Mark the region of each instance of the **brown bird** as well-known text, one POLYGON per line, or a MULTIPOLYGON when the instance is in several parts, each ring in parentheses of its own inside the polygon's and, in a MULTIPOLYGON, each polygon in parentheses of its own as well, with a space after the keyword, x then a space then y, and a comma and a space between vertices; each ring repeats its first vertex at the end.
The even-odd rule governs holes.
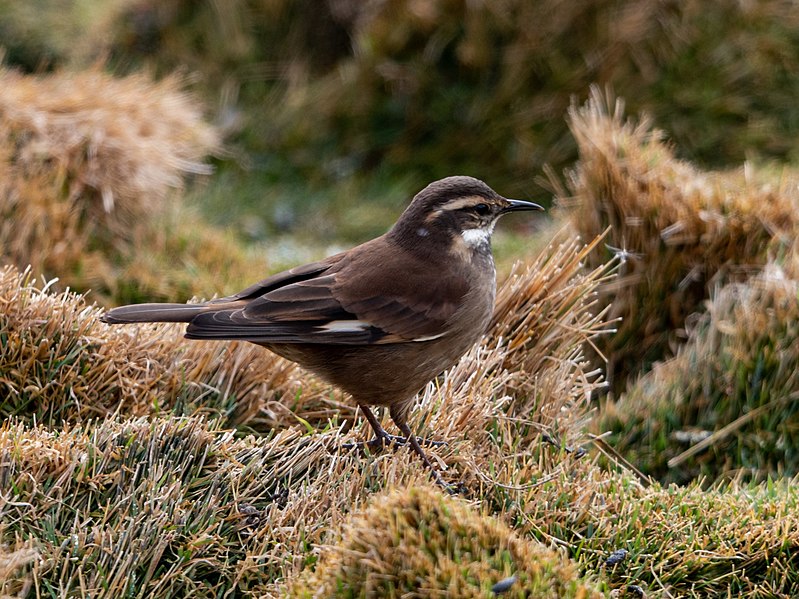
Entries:
POLYGON ((544 209, 536 203, 503 198, 480 180, 464 175, 437 180, 418 193, 393 227, 382 236, 328 258, 273 275, 235 295, 198 304, 140 304, 114 308, 102 317, 106 323, 187 322, 186 337, 190 339, 251 341, 297 363, 350 394, 376 433, 369 446, 409 442, 440 484, 444 484, 406 422, 414 397, 430 380, 455 363, 483 335, 492 316, 495 294, 495 269, 490 241, 497 219, 508 212, 544 209), (404 438, 391 436, 383 429, 368 406, 386 406, 404 438))

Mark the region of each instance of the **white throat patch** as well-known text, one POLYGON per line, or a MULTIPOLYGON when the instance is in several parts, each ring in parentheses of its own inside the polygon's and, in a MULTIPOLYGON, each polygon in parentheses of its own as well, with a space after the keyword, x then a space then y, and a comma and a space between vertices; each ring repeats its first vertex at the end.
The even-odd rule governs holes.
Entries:
POLYGON ((471 248, 475 249, 481 246, 488 245, 493 228, 493 222, 492 225, 482 228, 467 229, 462 231, 461 235, 466 245, 471 248))

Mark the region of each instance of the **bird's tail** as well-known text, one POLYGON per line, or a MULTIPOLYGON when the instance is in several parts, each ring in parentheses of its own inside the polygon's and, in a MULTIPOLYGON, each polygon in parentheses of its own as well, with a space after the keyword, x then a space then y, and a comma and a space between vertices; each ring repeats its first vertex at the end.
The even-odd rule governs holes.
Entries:
POLYGON ((203 304, 146 303, 116 307, 101 316, 102 321, 111 324, 158 322, 189 322, 198 315, 208 310, 208 306, 203 304))

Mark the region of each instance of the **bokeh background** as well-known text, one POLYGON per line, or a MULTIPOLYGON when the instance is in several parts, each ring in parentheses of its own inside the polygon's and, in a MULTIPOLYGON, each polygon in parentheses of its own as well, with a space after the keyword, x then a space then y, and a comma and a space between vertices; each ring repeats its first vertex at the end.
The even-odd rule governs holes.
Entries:
POLYGON ((590 84, 608 87, 625 100, 630 114, 648 113, 674 143, 678 156, 708 167, 739 165, 745 160, 795 160, 799 114, 795 99, 799 90, 799 17, 790 3, 766 0, 761 2, 703 1, 541 1, 389 0, 381 2, 338 0, 231 0, 227 2, 125 0, 57 2, 0 2, 0 32, 7 66, 37 73, 98 65, 115 76, 142 72, 156 80, 177 73, 203 102, 207 119, 219 130, 224 149, 214 157, 215 175, 195 197, 208 218, 257 239, 284 232, 316 239, 357 241, 383 231, 411 194, 433 179, 462 172, 482 178, 507 195, 549 201, 551 195, 535 183, 546 164, 559 173, 575 161, 577 148, 564 119, 569 104, 586 101, 590 84))

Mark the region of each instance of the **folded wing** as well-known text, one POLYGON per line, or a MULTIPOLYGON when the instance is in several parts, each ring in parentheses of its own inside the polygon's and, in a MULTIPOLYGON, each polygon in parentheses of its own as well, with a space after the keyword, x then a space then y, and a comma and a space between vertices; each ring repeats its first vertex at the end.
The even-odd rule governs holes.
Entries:
POLYGON ((390 258, 383 246, 369 242, 349 252, 268 278, 236 295, 207 303, 209 310, 193 317, 185 335, 193 339, 233 339, 264 343, 293 343, 362 345, 431 340, 446 335, 448 322, 468 289, 466 280, 456 276, 445 279, 433 274, 420 286, 418 273, 428 272, 427 265, 419 263, 418 258, 391 250, 390 258), (410 287, 409 280, 418 281, 410 287))

